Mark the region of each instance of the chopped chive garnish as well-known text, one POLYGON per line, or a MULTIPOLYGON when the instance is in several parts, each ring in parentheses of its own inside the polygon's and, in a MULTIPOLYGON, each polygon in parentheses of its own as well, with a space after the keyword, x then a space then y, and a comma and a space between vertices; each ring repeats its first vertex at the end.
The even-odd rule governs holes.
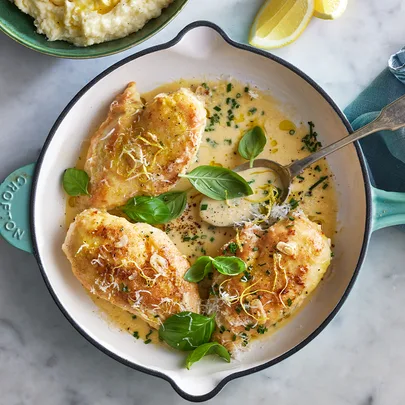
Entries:
POLYGON ((255 107, 254 107, 250 109, 249 108, 248 115, 252 115, 256 113, 257 112, 257 108, 255 107))
POLYGON ((291 198, 289 202, 292 209, 294 209, 299 205, 299 201, 298 201, 293 198, 291 198))
POLYGON ((325 183, 322 188, 325 189, 330 185, 327 183, 325 183))
POLYGON ((238 247, 237 243, 233 242, 229 243, 229 244, 227 248, 228 249, 230 253, 235 254, 237 253, 238 247))
POLYGON ((319 165, 315 166, 314 170, 315 170, 319 172, 321 171, 321 169, 319 165))
POLYGON ((207 210, 208 206, 208 204, 202 204, 200 208, 201 211, 203 211, 207 210))
POLYGON ((300 176, 295 176, 300 180, 304 180, 304 177, 299 175, 300 176))
POLYGON ((136 315, 132 315, 132 319, 137 319, 137 316, 136 315))
POLYGON ((135 331, 133 333, 133 337, 137 339, 139 339, 139 332, 135 331))
POLYGON ((148 344, 152 342, 152 340, 150 339, 148 339, 144 341, 144 344, 148 344))
POLYGON ((242 279, 239 279, 243 282, 247 282, 248 281, 252 278, 251 274, 247 271, 244 271, 244 276, 240 278, 242 279))
POLYGON ((219 106, 215 106, 214 109, 215 110, 219 112, 220 110, 221 112, 221 108, 219 106))
POLYGON ((318 134, 314 131, 315 124, 314 126, 313 122, 308 122, 309 128, 309 133, 302 138, 302 141, 304 145, 301 149, 303 150, 306 149, 311 152, 314 152, 318 150, 318 148, 322 147, 322 144, 317 139, 318 134))
POLYGON ((237 93, 236 96, 236 98, 240 98, 241 97, 241 93, 237 93))
POLYGON ((245 93, 249 92, 249 87, 245 87, 244 90, 245 93))
POLYGON ((227 92, 230 92, 231 91, 233 87, 232 83, 228 83, 226 88, 227 92))
POLYGON ((288 217, 290 221, 294 221, 295 219, 296 218, 290 216, 288 217))
POLYGON ((313 190, 316 187, 323 182, 329 177, 327 176, 322 176, 318 181, 311 186, 309 187, 309 191, 313 190))
POLYGON ((226 123, 229 128, 231 126, 231 122, 229 121, 226 122, 226 123))
POLYGON ((123 283, 121 285, 121 291, 124 292, 129 292, 129 290, 128 286, 123 283))
POLYGON ((289 131, 290 136, 291 135, 295 135, 296 131, 292 129, 290 130, 289 131))
POLYGON ((292 301, 291 298, 288 298, 287 301, 287 305, 290 307, 292 305, 292 301))

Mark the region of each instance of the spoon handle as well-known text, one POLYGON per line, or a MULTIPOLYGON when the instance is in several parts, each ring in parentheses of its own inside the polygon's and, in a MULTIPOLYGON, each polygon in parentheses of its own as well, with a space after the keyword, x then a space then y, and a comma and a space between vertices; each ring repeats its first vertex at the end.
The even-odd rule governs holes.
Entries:
POLYGON ((298 175, 307 167, 326 156, 347 145, 365 137, 370 134, 383 130, 396 130, 405 126, 405 96, 403 96, 385 107, 376 119, 344 138, 328 146, 323 148, 304 158, 296 161, 287 166, 290 172, 292 178, 298 175))

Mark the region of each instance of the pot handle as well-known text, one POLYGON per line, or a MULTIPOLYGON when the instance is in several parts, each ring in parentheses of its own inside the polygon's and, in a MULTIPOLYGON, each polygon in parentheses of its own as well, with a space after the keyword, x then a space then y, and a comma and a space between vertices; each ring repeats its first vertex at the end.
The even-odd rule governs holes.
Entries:
POLYGON ((373 206, 372 229, 374 231, 386 227, 405 224, 405 193, 397 192, 389 192, 372 187, 371 189, 372 195, 373 206))
POLYGON ((35 168, 35 164, 30 164, 16 170, 7 177, 0 185, 0 233, 3 238, 13 246, 29 253, 33 253, 32 244, 29 215, 29 209, 32 181, 35 168))

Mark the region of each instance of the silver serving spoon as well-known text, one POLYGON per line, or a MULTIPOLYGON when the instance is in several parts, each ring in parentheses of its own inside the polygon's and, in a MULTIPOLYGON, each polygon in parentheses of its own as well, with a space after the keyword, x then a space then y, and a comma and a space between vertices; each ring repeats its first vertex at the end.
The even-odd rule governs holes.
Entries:
MULTIPOLYGON (((274 161, 266 159, 256 159, 253 164, 254 167, 268 168, 275 172, 279 179, 282 186, 282 191, 279 200, 281 204, 287 199, 291 189, 291 185, 293 178, 300 174, 307 167, 328 155, 340 149, 345 146, 376 132, 383 130, 396 130, 405 126, 405 95, 385 107, 381 112, 377 118, 368 124, 344 138, 328 146, 323 148, 304 158, 293 162, 286 167, 274 161)), ((233 171, 238 172, 249 169, 249 162, 233 168, 233 171)))

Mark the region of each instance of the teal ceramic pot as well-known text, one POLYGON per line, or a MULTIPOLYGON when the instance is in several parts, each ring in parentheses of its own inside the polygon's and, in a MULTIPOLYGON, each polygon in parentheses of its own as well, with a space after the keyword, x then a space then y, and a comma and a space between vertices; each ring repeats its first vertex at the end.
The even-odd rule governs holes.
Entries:
POLYGON ((45 282, 56 303, 73 326, 87 339, 106 354, 133 368, 167 380, 180 395, 191 402, 211 399, 230 380, 267 368, 292 355, 316 337, 335 316, 349 294, 363 263, 372 232, 381 228, 405 223, 405 195, 376 189, 371 186, 363 155, 358 144, 350 145, 328 157, 328 162, 334 174, 338 205, 338 230, 334 238, 335 256, 330 269, 304 307, 287 323, 268 338, 256 343, 236 361, 229 363, 207 359, 189 370, 184 369, 181 354, 167 349, 160 345, 145 345, 106 323, 98 314, 95 305, 73 274, 69 263, 60 248, 66 235, 65 216, 66 197, 61 186, 61 178, 65 168, 74 166, 82 143, 100 117, 100 112, 129 81, 136 80, 140 87, 139 92, 147 92, 162 83, 184 78, 215 79, 225 74, 270 92, 273 97, 293 106, 300 121, 315 121, 323 144, 330 144, 348 135, 353 130, 344 115, 326 93, 314 81, 289 63, 268 53, 232 42, 220 28, 208 22, 196 22, 185 28, 173 41, 132 55, 103 72, 79 92, 61 114, 51 130, 37 162, 17 170, 5 179, 0 188, 0 231, 4 238, 13 245, 35 255, 45 282))
POLYGON ((175 18, 179 12, 183 9, 188 0, 174 0, 170 6, 163 10, 161 15, 158 18, 150 20, 142 29, 124 38, 86 47, 77 47, 65 41, 48 41, 45 35, 38 34, 33 22, 33 18, 19 10, 10 0, 5 0, 0 3, 0 30, 13 39, 23 45, 36 51, 53 56, 64 58, 79 59, 85 59, 101 57, 111 55, 126 50, 139 44, 156 34, 175 18))

